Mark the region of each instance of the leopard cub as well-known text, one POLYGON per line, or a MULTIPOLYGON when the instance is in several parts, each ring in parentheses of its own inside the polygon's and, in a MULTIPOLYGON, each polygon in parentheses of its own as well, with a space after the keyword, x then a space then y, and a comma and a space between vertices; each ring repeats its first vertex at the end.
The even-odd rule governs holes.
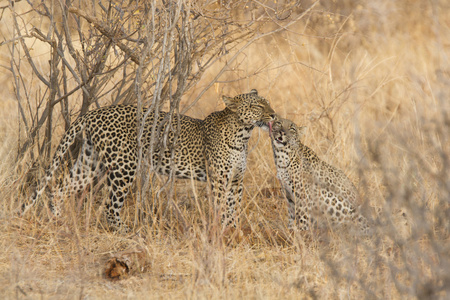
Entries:
POLYGON ((299 127, 291 121, 286 119, 278 119, 273 124, 270 133, 275 162, 277 169, 277 175, 284 189, 288 203, 289 219, 289 227, 293 228, 295 224, 300 230, 306 230, 312 226, 332 225, 333 227, 348 226, 357 223, 363 233, 367 233, 369 228, 366 218, 356 211, 355 205, 357 194, 355 186, 342 171, 328 164, 320 159, 313 150, 303 144, 300 139, 306 127, 299 127))

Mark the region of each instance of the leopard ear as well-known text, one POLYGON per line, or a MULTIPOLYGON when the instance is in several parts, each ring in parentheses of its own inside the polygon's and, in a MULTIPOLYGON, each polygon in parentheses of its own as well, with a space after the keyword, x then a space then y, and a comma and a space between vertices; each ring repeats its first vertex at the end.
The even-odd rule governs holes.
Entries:
POLYGON ((308 126, 301 126, 299 127, 298 128, 298 132, 297 130, 298 136, 302 137, 300 136, 302 136, 306 133, 307 127, 308 126))
POLYGON ((231 111, 236 112, 238 108, 238 102, 235 98, 226 96, 222 96, 222 98, 227 108, 229 108, 231 111))

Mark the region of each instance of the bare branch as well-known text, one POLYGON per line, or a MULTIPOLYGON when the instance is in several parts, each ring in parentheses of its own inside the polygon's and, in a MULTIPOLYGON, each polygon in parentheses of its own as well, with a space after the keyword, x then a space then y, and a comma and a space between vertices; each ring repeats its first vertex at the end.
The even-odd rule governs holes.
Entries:
POLYGON ((90 23, 94 25, 96 29, 98 29, 102 34, 110 39, 115 41, 115 45, 116 45, 125 53, 130 57, 132 61, 138 65, 140 63, 138 55, 133 52, 135 51, 129 48, 119 40, 116 39, 115 34, 116 33, 112 32, 107 28, 96 18, 88 15, 79 9, 78 9, 74 7, 69 7, 69 12, 73 13, 85 19, 90 23))

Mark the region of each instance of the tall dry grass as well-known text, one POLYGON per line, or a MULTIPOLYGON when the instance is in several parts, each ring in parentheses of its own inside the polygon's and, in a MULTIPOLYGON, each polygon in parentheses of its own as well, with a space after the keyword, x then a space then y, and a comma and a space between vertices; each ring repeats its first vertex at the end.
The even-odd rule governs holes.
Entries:
MULTIPOLYGON (((66 201, 63 217, 49 221, 45 209, 37 207, 35 213, 19 219, 14 213, 23 195, 20 190, 28 163, 27 158, 16 160, 19 136, 23 136, 9 73, 1 72, 3 86, 0 129, 1 157, 0 294, 7 298, 273 298, 285 299, 328 298, 444 299, 450 296, 450 242, 449 238, 450 200, 450 8, 446 1, 343 1, 317 5, 308 17, 281 32, 258 41, 241 55, 187 114, 200 118, 223 107, 219 99, 222 94, 233 95, 255 88, 268 99, 279 114, 309 128, 303 141, 326 161, 342 169, 355 183, 360 193, 362 209, 372 222, 373 236, 366 238, 330 231, 319 236, 288 233, 285 199, 280 194, 267 133, 255 130, 251 142, 241 219, 244 236, 223 240, 213 215, 205 184, 189 181, 176 183, 174 203, 149 197, 146 220, 135 220, 135 197, 129 196, 123 215, 134 231, 129 235, 114 234, 105 229, 99 204, 106 196, 96 189, 86 194, 86 200, 72 198, 66 201), (144 249, 149 262, 146 271, 112 283, 103 277, 103 262, 113 254, 127 249, 144 249)), ((185 96, 182 103, 190 103, 219 70, 212 68, 185 96)), ((2 45, 1 66, 9 64, 8 49, 2 45)), ((35 49, 37 58, 42 55, 42 69, 49 54, 44 49, 35 49)), ((39 90, 30 74, 29 91, 38 95, 39 90)), ((3 37, 8 35, 7 25, 1 25, 3 37)), ((54 131, 62 134, 62 119, 54 131)), ((234 18, 245 18, 245 14, 235 12, 234 18)), ((281 26, 286 22, 273 19, 281 26)))

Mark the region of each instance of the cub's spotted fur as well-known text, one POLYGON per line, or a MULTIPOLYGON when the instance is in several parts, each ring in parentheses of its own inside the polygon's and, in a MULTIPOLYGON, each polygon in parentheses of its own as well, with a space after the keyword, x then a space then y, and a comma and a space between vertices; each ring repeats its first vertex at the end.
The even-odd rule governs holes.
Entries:
POLYGON ((288 203, 289 217, 289 225, 292 229, 296 224, 301 230, 307 230, 312 225, 325 225, 318 222, 337 226, 358 223, 363 232, 367 232, 368 227, 366 218, 359 214, 354 206, 357 198, 356 188, 343 172, 321 160, 313 151, 302 143, 300 139, 305 127, 298 128, 292 121, 284 119, 275 120, 271 131, 272 146, 277 170, 277 175, 285 191, 288 203))

